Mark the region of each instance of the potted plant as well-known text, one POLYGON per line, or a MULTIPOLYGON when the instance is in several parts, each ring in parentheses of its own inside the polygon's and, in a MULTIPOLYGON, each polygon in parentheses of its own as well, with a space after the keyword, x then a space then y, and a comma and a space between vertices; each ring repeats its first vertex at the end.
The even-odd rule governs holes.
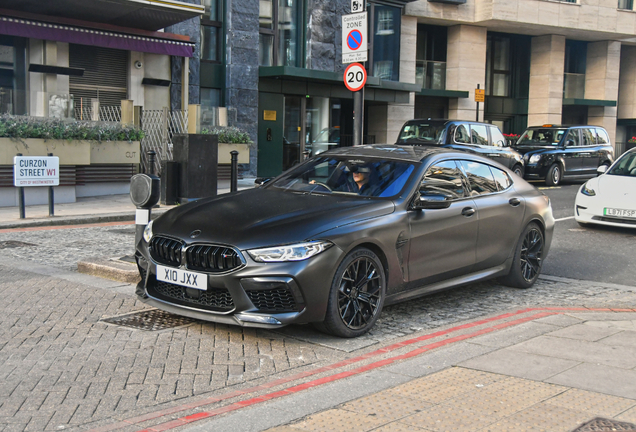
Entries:
POLYGON ((248 133, 236 127, 218 127, 210 129, 205 128, 201 130, 201 134, 212 134, 218 136, 218 164, 229 164, 231 161, 231 157, 230 152, 234 150, 239 151, 238 160, 239 163, 250 163, 249 158, 250 148, 253 143, 248 133))

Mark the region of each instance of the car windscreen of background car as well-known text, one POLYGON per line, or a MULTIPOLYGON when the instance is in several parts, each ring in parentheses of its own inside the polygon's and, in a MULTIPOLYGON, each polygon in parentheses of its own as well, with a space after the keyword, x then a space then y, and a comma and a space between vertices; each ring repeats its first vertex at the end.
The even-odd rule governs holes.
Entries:
POLYGON ((288 172, 268 186, 291 191, 326 194, 339 194, 356 196, 360 195, 376 197, 391 197, 397 195, 403 188, 414 169, 414 165, 407 162, 366 158, 317 157, 288 172), (359 187, 357 183, 361 178, 365 178, 366 182, 364 187, 359 187))
POLYGON ((517 142, 517 145, 528 145, 551 146, 557 146, 563 135, 567 129, 543 128, 537 128, 535 129, 528 129, 517 142))
POLYGON ((444 129, 444 124, 438 123, 439 124, 425 123, 409 123, 404 125, 398 138, 398 143, 436 144, 441 144, 441 136, 444 129))
POLYGON ((636 152, 630 152, 622 156, 617 162, 608 172, 609 175, 625 176, 629 176, 636 177, 636 152))

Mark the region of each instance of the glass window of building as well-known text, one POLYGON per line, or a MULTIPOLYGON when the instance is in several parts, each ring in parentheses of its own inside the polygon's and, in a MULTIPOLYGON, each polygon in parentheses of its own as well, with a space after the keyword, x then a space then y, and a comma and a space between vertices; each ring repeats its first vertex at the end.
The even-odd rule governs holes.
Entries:
POLYGON ((399 64, 400 40, 401 18, 401 9, 397 7, 378 5, 372 5, 369 16, 372 17, 373 27, 373 39, 371 49, 372 51, 373 75, 382 79, 394 81, 399 81, 399 64))
POLYGON ((205 12, 201 19, 201 60, 216 62, 223 62, 221 44, 222 39, 221 35, 222 27, 222 0, 202 0, 202 3, 205 7, 205 12))
POLYGON ((445 89, 446 65, 447 41, 447 29, 443 27, 418 25, 416 48, 416 83, 427 89, 445 89))
POLYGON ((511 60, 510 49, 510 38, 502 36, 489 35, 487 42, 486 73, 486 95, 493 96, 510 97, 511 60))
POLYGON ((564 72, 564 98, 583 98, 585 90, 585 78, 587 50, 587 42, 582 41, 566 40, 564 72))
POLYGON ((302 0, 259 0, 259 26, 260 30, 259 41, 260 49, 259 62, 260 66, 299 66, 299 41, 300 35, 299 28, 302 0))
POLYGON ((618 9, 631 10, 633 9, 633 0, 618 0, 618 9))

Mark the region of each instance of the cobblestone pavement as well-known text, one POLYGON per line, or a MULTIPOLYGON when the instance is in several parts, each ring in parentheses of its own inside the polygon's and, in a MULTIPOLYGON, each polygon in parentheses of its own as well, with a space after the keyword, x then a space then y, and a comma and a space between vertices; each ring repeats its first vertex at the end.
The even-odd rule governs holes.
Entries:
MULTIPOLYGON (((132 254, 134 225, 115 226, 0 233, 0 255, 6 260, 21 260, 26 263, 20 268, 0 264, 3 277, 0 283, 0 294, 4 299, 0 307, 0 430, 61 430, 141 411, 160 404, 206 393, 270 376, 323 364, 350 356, 351 349, 341 349, 305 326, 293 326, 278 332, 249 329, 198 322, 186 327, 154 332, 130 329, 105 323, 100 319, 146 308, 132 296, 28 271, 29 262, 75 271, 77 261, 90 257, 114 257, 132 254)), ((636 302, 636 288, 543 278, 530 290, 515 290, 492 283, 481 283, 386 308, 372 332, 357 340, 354 349, 387 342, 398 337, 527 306, 537 307, 546 306, 633 307, 636 302)))

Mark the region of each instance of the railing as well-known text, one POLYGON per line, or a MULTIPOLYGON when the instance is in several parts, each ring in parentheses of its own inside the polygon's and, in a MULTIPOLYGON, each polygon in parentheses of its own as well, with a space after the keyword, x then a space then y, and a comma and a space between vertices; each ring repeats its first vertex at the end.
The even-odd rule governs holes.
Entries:
POLYGON ((564 73, 564 98, 569 99, 573 98, 578 99, 583 99, 585 92, 585 74, 564 73))
POLYGON ((74 115, 76 120, 82 120, 112 122, 121 122, 121 106, 102 106, 98 104, 97 105, 90 103, 86 104, 82 103, 78 106, 76 103, 74 115), (97 113, 94 109, 98 109, 97 113))
POLYGON ((154 173, 160 175, 162 161, 168 161, 172 160, 173 154, 173 144, 172 140, 174 135, 187 133, 188 111, 176 110, 178 111, 169 111, 166 107, 162 110, 143 110, 141 121, 142 126, 145 136, 141 143, 143 172, 149 172, 149 164, 147 152, 152 149, 158 155, 155 159, 154 173))
POLYGON ((427 61, 419 60, 416 63, 416 83, 422 86, 422 88, 429 89, 438 89, 443 90, 445 89, 446 67, 446 62, 427 61))

